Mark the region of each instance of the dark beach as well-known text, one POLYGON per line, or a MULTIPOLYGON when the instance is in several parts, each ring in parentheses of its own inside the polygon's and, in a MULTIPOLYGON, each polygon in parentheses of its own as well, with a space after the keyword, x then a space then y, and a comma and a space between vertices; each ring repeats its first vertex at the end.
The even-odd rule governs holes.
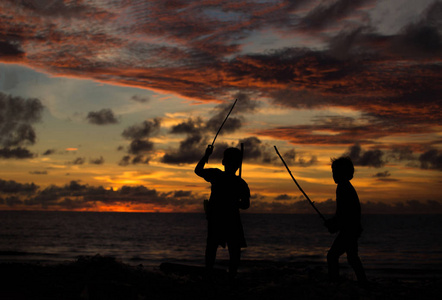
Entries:
POLYGON ((75 261, 57 264, 20 263, 16 262, 0 264, 2 287, 0 291, 0 299, 164 299, 438 299, 442 293, 442 274, 436 271, 398 270, 385 270, 381 271, 367 270, 370 282, 370 287, 360 287, 349 274, 344 273, 342 281, 338 284, 327 282, 326 266, 315 263, 304 262, 294 263, 281 263, 269 261, 243 261, 237 280, 232 284, 227 281, 227 274, 224 270, 227 262, 220 261, 217 272, 210 282, 205 279, 201 267, 187 266, 165 263, 153 268, 140 266, 131 266, 120 262, 114 258, 98 256, 80 257, 75 261))

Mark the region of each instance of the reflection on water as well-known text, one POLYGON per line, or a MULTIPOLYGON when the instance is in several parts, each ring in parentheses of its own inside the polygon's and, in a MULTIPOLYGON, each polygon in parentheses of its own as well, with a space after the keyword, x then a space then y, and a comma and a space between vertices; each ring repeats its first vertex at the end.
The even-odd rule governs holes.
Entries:
MULTIPOLYGON (((54 262, 72 260, 81 255, 93 255, 97 254, 114 256, 126 263, 157 266, 164 261, 183 261, 200 264, 204 262, 204 255, 206 232, 206 221, 203 214, 90 213, 64 212, 0 212, 0 261, 31 261, 54 262)), ((388 268, 392 266, 402 268, 442 268, 442 237, 439 231, 442 226, 442 219, 440 215, 402 215, 366 215, 363 220, 365 230, 360 240, 360 255, 367 268, 388 268)), ((334 239, 322 225, 322 221, 315 215, 247 214, 242 215, 248 246, 243 253, 243 260, 268 260, 294 262, 298 261, 325 262, 326 253, 334 239)), ((219 251, 218 258, 228 259, 227 251, 219 251)))

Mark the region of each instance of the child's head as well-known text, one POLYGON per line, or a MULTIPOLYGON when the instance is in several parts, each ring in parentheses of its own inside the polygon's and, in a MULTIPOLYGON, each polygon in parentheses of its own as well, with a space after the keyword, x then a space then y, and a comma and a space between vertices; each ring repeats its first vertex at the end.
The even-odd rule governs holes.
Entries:
POLYGON ((241 164, 242 156, 241 151, 237 148, 227 148, 224 152, 222 163, 225 166, 226 170, 230 170, 234 172, 236 172, 238 168, 239 168, 241 164))
POLYGON ((346 157, 334 158, 331 159, 332 163, 332 167, 333 177, 334 181, 337 183, 344 181, 348 181, 352 179, 353 178, 354 170, 354 166, 349 156, 346 157))

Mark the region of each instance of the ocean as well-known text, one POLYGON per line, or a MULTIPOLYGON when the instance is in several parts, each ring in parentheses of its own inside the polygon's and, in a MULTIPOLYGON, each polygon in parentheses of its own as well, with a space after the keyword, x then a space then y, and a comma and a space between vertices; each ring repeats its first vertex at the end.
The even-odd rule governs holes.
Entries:
MULTIPOLYGON (((0 262, 23 262, 56 263, 73 261, 80 256, 93 256, 97 254, 114 257, 123 263, 153 267, 158 266, 163 262, 176 262, 199 265, 203 265, 206 234, 206 220, 204 214, 180 213, 131 213, 0 211, 0 262)), ((359 241, 359 252, 365 267, 372 270, 413 270, 428 271, 432 273, 442 272, 442 215, 363 215, 364 231, 359 241)), ((334 235, 329 234, 318 215, 260 214, 242 213, 242 218, 248 246, 243 252, 242 259, 251 261, 298 262, 307 262, 313 265, 326 265, 326 252, 334 240, 334 235)), ((217 258, 222 261, 228 259, 228 251, 220 248, 217 258)), ((340 260, 346 265, 345 256, 340 260)))

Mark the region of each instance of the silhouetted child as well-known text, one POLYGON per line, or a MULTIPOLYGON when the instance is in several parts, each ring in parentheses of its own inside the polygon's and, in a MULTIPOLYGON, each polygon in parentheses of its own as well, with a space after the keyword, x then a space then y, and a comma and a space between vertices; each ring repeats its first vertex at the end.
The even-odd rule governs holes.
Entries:
POLYGON ((205 154, 195 168, 195 173, 207 181, 211 183, 211 193, 206 212, 208 223, 208 232, 205 256, 205 262, 208 273, 210 274, 215 262, 218 245, 224 248, 227 243, 230 258, 229 269, 229 278, 232 279, 236 276, 240 260, 241 248, 247 247, 240 217, 239 209, 247 209, 250 205, 250 191, 246 182, 241 178, 235 174, 241 164, 242 159, 242 155, 240 150, 236 148, 227 148, 224 152, 224 156, 222 161, 225 171, 215 168, 203 168, 214 148, 210 144, 206 150, 205 154))
POLYGON ((336 194, 336 213, 334 217, 326 221, 324 224, 328 229, 330 233, 339 232, 330 249, 327 256, 329 278, 333 281, 337 281, 339 277, 339 258, 342 254, 347 253, 347 260, 355 272, 358 282, 365 285, 367 281, 364 269, 358 254, 358 239, 362 231, 361 220, 361 209, 359 199, 356 191, 350 182, 353 177, 354 171, 353 163, 349 157, 342 157, 337 159, 332 159, 332 165, 333 179, 337 185, 336 194))

